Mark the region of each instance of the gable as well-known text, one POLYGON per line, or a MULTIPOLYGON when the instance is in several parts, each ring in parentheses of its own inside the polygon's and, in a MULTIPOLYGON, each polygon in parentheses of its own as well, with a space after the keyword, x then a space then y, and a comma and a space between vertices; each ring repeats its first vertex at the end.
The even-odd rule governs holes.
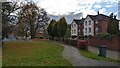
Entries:
POLYGON ((90 20, 94 21, 88 16, 87 16, 84 21, 90 20))
POLYGON ((76 24, 77 23, 73 20, 71 24, 72 26, 72 24, 76 24))

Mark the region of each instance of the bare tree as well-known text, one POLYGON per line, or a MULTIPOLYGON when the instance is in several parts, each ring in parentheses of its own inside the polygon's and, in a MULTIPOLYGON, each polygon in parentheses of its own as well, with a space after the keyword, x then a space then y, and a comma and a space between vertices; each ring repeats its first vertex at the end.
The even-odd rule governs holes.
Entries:
POLYGON ((26 4, 22 4, 24 5, 22 6, 20 11, 18 15, 19 16, 19 20, 18 23, 19 21, 18 26, 19 26, 21 30, 21 27, 19 25, 23 24, 22 25, 22 29, 23 29, 25 30, 21 31, 27 33, 25 32, 30 31, 31 38, 35 38, 35 33, 36 33, 38 29, 43 28, 48 24, 46 23, 50 20, 49 19, 47 16, 47 12, 43 9, 39 8, 34 2, 27 2, 26 4))

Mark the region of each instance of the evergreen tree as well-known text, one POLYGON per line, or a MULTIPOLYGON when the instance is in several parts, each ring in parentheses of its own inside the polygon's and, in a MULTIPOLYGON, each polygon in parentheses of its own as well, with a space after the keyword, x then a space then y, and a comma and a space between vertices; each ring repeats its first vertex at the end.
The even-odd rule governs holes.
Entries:
POLYGON ((55 32, 54 29, 55 31, 54 26, 56 23, 56 21, 55 20, 51 20, 50 24, 49 24, 47 29, 48 33, 52 38, 54 40, 55 35, 54 32, 55 32))
POLYGON ((67 28, 67 23, 65 18, 63 16, 58 22, 57 31, 58 29, 58 34, 61 39, 63 39, 64 35, 65 36, 67 28))

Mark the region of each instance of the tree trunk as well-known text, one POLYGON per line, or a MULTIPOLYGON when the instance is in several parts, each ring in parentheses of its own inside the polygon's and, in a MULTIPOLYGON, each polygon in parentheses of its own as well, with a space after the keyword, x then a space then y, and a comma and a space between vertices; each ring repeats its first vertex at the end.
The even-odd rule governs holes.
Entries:
POLYGON ((34 39, 35 38, 35 34, 33 32, 31 35, 31 39, 34 39))
POLYGON ((36 33, 33 28, 32 30, 31 28, 31 39, 34 39, 35 37, 35 33, 36 33))
POLYGON ((54 40, 54 36, 52 36, 52 40, 54 40))

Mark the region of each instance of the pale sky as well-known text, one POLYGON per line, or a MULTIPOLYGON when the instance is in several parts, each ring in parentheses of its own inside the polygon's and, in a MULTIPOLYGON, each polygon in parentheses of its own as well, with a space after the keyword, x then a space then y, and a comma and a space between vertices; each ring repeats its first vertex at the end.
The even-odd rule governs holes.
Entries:
POLYGON ((100 12, 101 13, 107 15, 108 15, 112 12, 117 15, 118 6, 117 8, 118 4, 118 1, 120 0, 32 0, 34 1, 40 6, 43 8, 45 8, 45 9, 49 14, 56 15, 60 15, 58 14, 63 15, 67 15, 71 13, 75 13, 73 14, 79 13, 83 13, 83 17, 84 17, 88 14, 97 14, 98 9, 100 12))
MULTIPOLYGON (((106 15, 108 15, 109 16, 112 12, 116 15, 118 15, 118 1, 120 1, 120 0, 32 0, 33 1, 36 3, 37 3, 38 6, 45 9, 48 13, 48 14, 57 16, 61 15, 65 15, 69 16, 70 14, 70 17, 72 13, 72 15, 79 14, 80 14, 80 17, 82 12, 82 17, 86 18, 85 17, 89 14, 94 15, 96 15, 98 11, 103 14, 106 15)), ((19 0, 17 1, 21 1, 23 0, 19 0)), ((32 1, 30 0, 28 0, 30 1, 32 1)))

